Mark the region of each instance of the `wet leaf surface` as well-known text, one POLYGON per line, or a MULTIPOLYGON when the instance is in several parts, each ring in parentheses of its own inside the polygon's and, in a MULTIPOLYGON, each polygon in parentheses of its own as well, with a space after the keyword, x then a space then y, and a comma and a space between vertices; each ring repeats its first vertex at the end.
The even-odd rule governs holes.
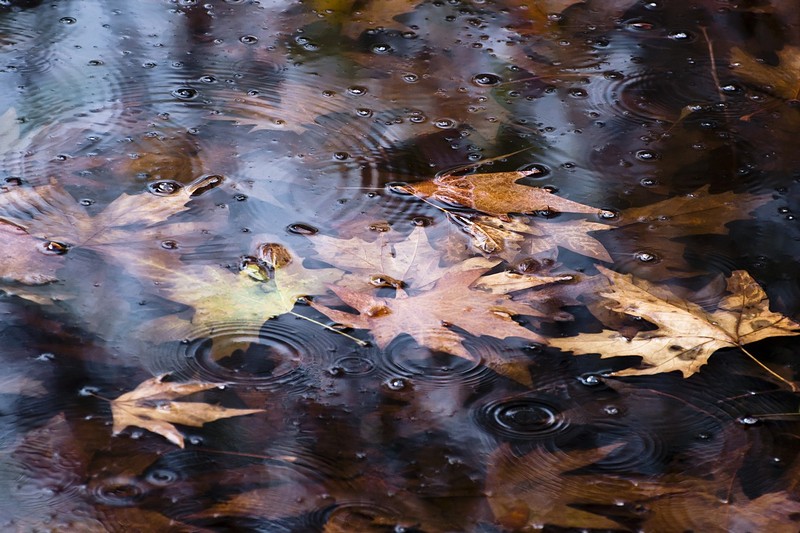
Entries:
POLYGON ((794 2, 653 2, 585 0, 480 1, 388 0, 103 2, 70 0, 56 3, 8 2, 0 6, 0 281, 0 489, 0 527, 10 531, 478 531, 798 531, 800 400, 797 396, 800 240, 796 137, 800 21, 794 2))

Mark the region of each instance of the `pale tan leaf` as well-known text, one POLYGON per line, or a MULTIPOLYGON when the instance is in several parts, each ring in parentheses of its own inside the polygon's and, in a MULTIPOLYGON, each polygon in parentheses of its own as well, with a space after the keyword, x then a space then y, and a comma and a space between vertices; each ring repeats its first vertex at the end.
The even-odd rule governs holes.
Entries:
POLYGON ((164 376, 158 376, 141 383, 137 388, 111 401, 112 416, 114 421, 112 432, 117 434, 129 426, 139 427, 161 435, 182 448, 184 447, 184 437, 173 424, 178 424, 199 427, 207 423, 222 419, 262 412, 262 409, 231 409, 200 402, 179 402, 171 401, 177 398, 218 387, 221 384, 196 382, 183 383, 163 382, 164 376))

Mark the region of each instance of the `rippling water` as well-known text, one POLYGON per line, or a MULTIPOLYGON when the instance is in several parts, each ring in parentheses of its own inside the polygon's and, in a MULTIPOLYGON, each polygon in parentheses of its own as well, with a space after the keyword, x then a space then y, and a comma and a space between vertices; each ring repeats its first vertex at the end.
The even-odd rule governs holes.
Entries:
MULTIPOLYGON (((695 1, 271 0, 23 1, 0 2, 0 245, 6 250, 0 270, 0 443, 0 527, 10 531, 479 531, 798 531, 798 396, 785 384, 798 377, 794 337, 768 338, 747 346, 773 375, 735 348, 720 349, 699 372, 617 377, 611 374, 637 364, 636 358, 570 354, 546 346, 546 338, 567 337, 612 323, 631 335, 650 327, 639 318, 597 310, 597 264, 669 287, 711 312, 725 290, 724 276, 746 269, 767 292, 772 310, 795 320, 800 312, 797 149, 799 18, 791 2, 695 1), (407 185, 458 172, 506 172, 531 170, 522 182, 604 211, 588 220, 549 208, 494 221, 508 232, 503 250, 479 241, 472 206, 408 194, 407 185), (496 295, 484 324, 466 306, 444 319, 426 307, 404 316, 391 335, 357 321, 403 313, 399 301, 424 295, 466 259, 492 275, 507 269, 529 277, 565 274, 581 283, 496 295), (110 402, 161 375, 160 393, 132 402, 161 416, 197 403, 258 413, 160 427, 152 418, 117 428, 120 406, 110 402), (703 226, 684 212, 652 213, 634 225, 625 211, 696 193, 704 206, 724 193, 762 198, 733 217, 724 203, 703 226), (605 252, 581 254, 589 238, 574 243, 561 227, 584 228, 605 252), (536 309, 513 323, 518 333, 499 340, 514 305, 536 309), (213 384, 180 396, 164 391, 188 382, 213 384)), ((455 283, 434 304, 445 309, 461 298, 455 283)))

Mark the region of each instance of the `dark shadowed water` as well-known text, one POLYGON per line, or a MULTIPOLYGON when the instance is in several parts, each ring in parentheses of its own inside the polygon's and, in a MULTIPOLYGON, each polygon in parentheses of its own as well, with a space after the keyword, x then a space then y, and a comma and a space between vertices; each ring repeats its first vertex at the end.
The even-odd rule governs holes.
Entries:
MULTIPOLYGON (((765 292, 764 306, 787 325, 800 318, 800 149, 800 11, 792 0, 66 0, 0 0, 0 517, 2 531, 514 532, 519 531, 799 531, 800 523, 800 399, 793 388, 800 366, 794 329, 712 349, 706 364, 685 347, 699 326, 682 322, 668 331, 676 365, 650 374, 625 344, 583 351, 558 343, 605 330, 640 339, 669 329, 634 303, 615 304, 603 272, 617 271, 707 317, 723 306, 734 271, 746 271, 765 292), (413 187, 438 176, 535 170, 521 182, 588 207, 573 214, 547 205, 493 210, 413 187), (561 277, 543 288, 492 289, 488 278, 504 271, 561 277), (480 227, 514 228, 493 248, 480 227), (110 402, 149 383, 154 393, 110 402)), ((486 192, 507 202, 524 194, 509 183, 486 192)))

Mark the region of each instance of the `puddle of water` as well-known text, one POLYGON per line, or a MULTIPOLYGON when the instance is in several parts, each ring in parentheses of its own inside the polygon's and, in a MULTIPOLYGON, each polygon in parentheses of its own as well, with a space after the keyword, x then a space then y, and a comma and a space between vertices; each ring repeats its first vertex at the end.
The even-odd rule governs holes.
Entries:
POLYGON ((798 399, 786 383, 796 378, 795 338, 774 336, 746 346, 774 375, 733 347, 720 349, 697 374, 610 375, 639 363, 635 357, 576 356, 544 344, 611 325, 629 337, 659 326, 603 308, 597 264, 659 284, 711 314, 726 292, 724 278, 745 269, 765 288, 771 310, 792 319, 800 313, 797 151, 797 76, 785 66, 800 56, 797 12, 785 2, 645 2, 328 1, 168 0, 137 3, 87 0, 54 3, 10 1, 0 6, 0 241, 6 249, 0 302, 0 442, 0 485, 9 497, 0 506, 0 525, 10 530, 490 531, 583 530, 797 531, 798 399), (423 200, 405 188, 438 175, 528 171, 522 182, 591 207, 586 213, 560 213, 552 207, 485 222, 469 205, 453 205, 464 189, 423 200), (485 274, 569 275, 572 282, 525 291, 459 285, 470 268, 485 274), (116 428, 109 402, 164 374, 163 388, 138 400, 152 414, 124 428, 116 428), (260 409, 256 414, 205 420, 168 419, 196 402, 222 409, 260 409), (225 385, 176 397, 169 388, 194 381, 225 385), (479 291, 492 312, 473 308, 479 291), (401 302, 425 296, 417 310, 401 302), (181 434, 184 448, 163 437, 181 434))

